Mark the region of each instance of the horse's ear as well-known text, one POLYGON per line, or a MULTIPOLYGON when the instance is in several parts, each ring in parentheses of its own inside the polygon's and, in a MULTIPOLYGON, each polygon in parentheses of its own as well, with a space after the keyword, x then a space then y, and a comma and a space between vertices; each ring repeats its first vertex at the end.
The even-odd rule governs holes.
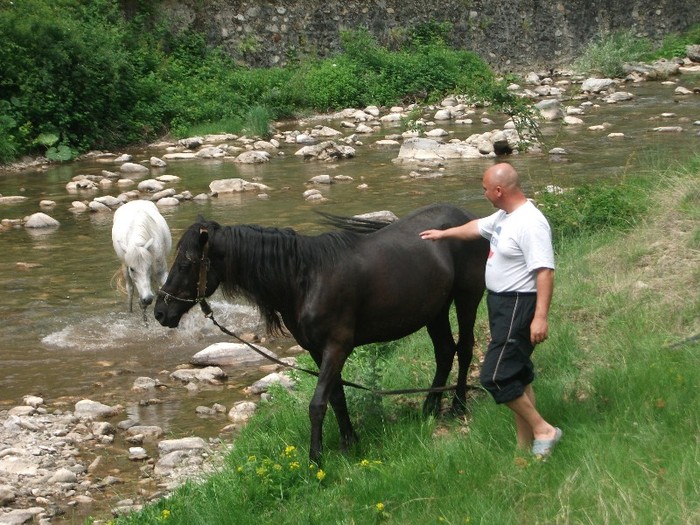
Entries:
POLYGON ((204 246, 208 241, 209 237, 209 233, 206 227, 201 227, 200 230, 199 243, 200 247, 204 247, 204 246))
POLYGON ((147 250, 151 247, 154 242, 154 238, 149 238, 147 242, 145 243, 143 247, 147 250))

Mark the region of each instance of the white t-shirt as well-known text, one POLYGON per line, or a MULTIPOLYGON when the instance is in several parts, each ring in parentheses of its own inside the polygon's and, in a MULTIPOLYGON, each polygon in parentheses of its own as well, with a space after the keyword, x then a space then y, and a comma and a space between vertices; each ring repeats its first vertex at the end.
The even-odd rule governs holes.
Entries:
POLYGON ((555 269, 551 230, 545 217, 532 202, 528 201, 509 214, 501 210, 487 217, 478 220, 479 233, 490 241, 490 250, 486 266, 485 277, 487 289, 493 292, 536 292, 536 270, 543 268, 555 269))

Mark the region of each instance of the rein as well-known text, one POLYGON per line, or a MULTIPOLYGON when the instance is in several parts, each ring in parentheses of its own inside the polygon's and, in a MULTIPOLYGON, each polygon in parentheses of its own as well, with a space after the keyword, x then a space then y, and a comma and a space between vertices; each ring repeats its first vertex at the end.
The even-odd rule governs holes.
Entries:
MULTIPOLYGON (((182 298, 173 295, 161 289, 157 292, 162 295, 166 304, 170 300, 174 300, 187 303, 199 304, 204 315, 222 332, 234 338, 260 355, 278 365, 319 377, 319 372, 298 366, 281 360, 264 352, 255 346, 220 324, 215 318, 212 310, 206 299, 206 278, 210 263, 208 256, 209 246, 208 240, 204 245, 200 262, 200 266, 197 295, 195 299, 182 298)), ((457 385, 419 389, 420 388, 388 390, 379 390, 341 379, 341 385, 366 391, 378 395, 396 395, 418 393, 435 393, 456 390, 457 385)), ((467 385, 466 389, 480 389, 477 387, 467 385)), ((204 228, 199 233, 206 232, 204 228)))

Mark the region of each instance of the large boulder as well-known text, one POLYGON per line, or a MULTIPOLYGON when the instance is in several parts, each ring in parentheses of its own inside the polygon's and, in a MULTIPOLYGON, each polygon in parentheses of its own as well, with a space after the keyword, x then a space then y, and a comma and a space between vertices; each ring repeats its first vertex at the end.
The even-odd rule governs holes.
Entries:
POLYGON ((250 191, 266 191, 270 189, 269 187, 263 184, 250 182, 240 178, 231 178, 229 179, 218 179, 211 182, 209 186, 211 191, 216 194, 221 193, 236 193, 250 191))
POLYGON ((27 228, 31 228, 35 229, 42 228, 57 228, 60 224, 57 220, 44 213, 39 212, 31 215, 26 221, 24 225, 27 228))
POLYGON ((686 48, 687 58, 693 62, 700 62, 700 45, 687 45, 686 48))
MULTIPOLYGON (((192 356, 190 363, 196 366, 236 366, 258 364, 267 362, 266 358, 253 350, 246 344, 238 343, 220 342, 211 345, 192 356)), ((254 346, 264 354, 277 358, 275 353, 259 345, 254 346)))
POLYGON ((615 80, 608 78, 603 79, 595 78, 588 78, 582 83, 581 90, 585 92, 595 93, 599 93, 614 90, 615 86, 615 80))
POLYGON ((118 407, 113 407, 94 401, 87 399, 76 402, 74 413, 75 416, 82 419, 94 419, 113 416, 118 413, 119 409, 118 407))
POLYGON ((561 103, 558 99, 546 99, 535 104, 535 107, 546 121, 553 121, 562 119, 566 116, 561 103))
POLYGON ((306 146, 295 152, 295 156, 302 156, 305 160, 314 159, 324 161, 330 161, 355 157, 355 149, 349 146, 339 145, 332 141, 325 141, 318 144, 306 146))

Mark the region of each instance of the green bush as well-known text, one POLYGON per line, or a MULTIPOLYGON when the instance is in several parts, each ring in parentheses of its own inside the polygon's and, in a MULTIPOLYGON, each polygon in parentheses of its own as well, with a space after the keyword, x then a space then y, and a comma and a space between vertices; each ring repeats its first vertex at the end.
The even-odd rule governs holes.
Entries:
POLYGON ((23 154, 44 154, 54 160, 66 160, 87 149, 113 149, 127 144, 140 143, 168 133, 180 137, 198 130, 267 133, 270 120, 288 118, 304 113, 410 102, 436 102, 447 93, 462 92, 484 101, 495 95, 502 98, 497 108, 507 107, 516 112, 521 111, 513 97, 496 87, 488 66, 473 53, 451 49, 447 44, 452 25, 446 22, 426 22, 404 30, 393 52, 379 44, 366 29, 343 32, 341 38, 343 53, 326 59, 307 59, 284 68, 255 69, 242 66, 224 52, 209 46, 204 34, 191 30, 174 34, 168 27, 154 23, 153 4, 138 2, 127 19, 113 0, 55 0, 25 0, 21 2, 0 1, 0 62, 4 71, 0 79, 0 162, 6 163, 23 154))
POLYGON ((697 24, 684 33, 676 33, 668 35, 665 37, 660 47, 648 56, 649 59, 683 57, 687 54, 686 46, 691 45, 700 45, 700 24, 697 24))
POLYGON ((135 69, 122 43, 123 34, 119 23, 120 15, 113 2, 94 1, 84 8, 77 2, 68 1, 49 3, 36 0, 27 0, 8 4, 0 12, 0 61, 3 65, 2 96, 5 101, 12 101, 14 126, 8 131, 20 150, 24 151, 43 146, 36 141, 43 133, 56 134, 59 138, 58 146, 80 148, 113 145, 121 125, 131 119, 125 108, 129 108, 138 94, 134 92, 135 69))
POLYGON ((647 40, 636 37, 631 30, 625 30, 612 33, 602 33, 585 48, 580 58, 575 61, 574 66, 575 70, 582 73, 597 73, 609 77, 620 77, 624 75, 623 66, 625 62, 632 62, 639 61, 648 56, 651 50, 651 43, 647 40))
POLYGON ((381 47, 365 29, 343 32, 341 36, 343 55, 319 62, 302 71, 303 84, 307 91, 306 102, 312 109, 335 109, 373 104, 384 105, 398 104, 403 101, 434 102, 446 94, 457 90, 478 92, 484 84, 493 83, 493 75, 486 63, 471 52, 454 50, 447 47, 440 36, 431 39, 423 32, 409 40, 406 48, 393 52, 381 47))
POLYGON ((645 210, 643 199, 638 196, 635 187, 630 183, 623 182, 612 186, 598 185, 584 185, 561 192, 542 192, 537 198, 538 204, 550 223, 556 242, 602 231, 623 231, 632 227, 645 210))
POLYGON ((8 101, 0 100, 0 163, 7 163, 11 161, 16 157, 17 151, 17 146, 15 142, 15 138, 11 132, 16 126, 16 122, 12 116, 10 116, 10 104, 8 101))
POLYGON ((362 106, 366 101, 363 96, 364 88, 362 84, 362 72, 358 65, 347 57, 341 56, 337 58, 324 60, 300 71, 300 76, 296 78, 296 85, 303 85, 305 89, 304 104, 309 108, 324 111, 345 107, 362 106))

